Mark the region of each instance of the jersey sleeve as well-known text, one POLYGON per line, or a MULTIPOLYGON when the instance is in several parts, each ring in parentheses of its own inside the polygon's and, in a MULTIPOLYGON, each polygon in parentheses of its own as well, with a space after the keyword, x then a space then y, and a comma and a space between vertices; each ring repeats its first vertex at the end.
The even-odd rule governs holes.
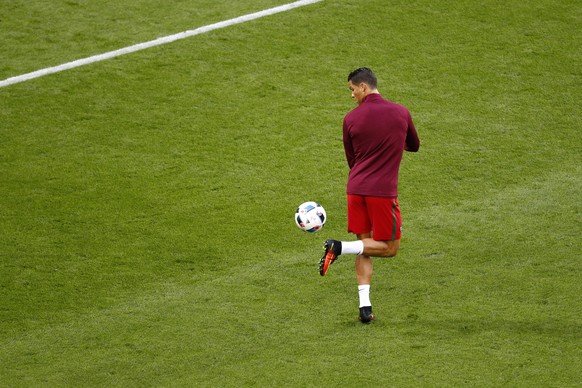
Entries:
POLYGON ((408 115, 408 128, 406 136, 405 146, 404 150, 411 152, 417 152, 420 146, 420 141, 418 135, 411 117, 410 112, 408 115))
POLYGON ((343 124, 343 141, 346 158, 348 166, 351 170, 355 162, 355 154, 349 133, 349 126, 345 118, 343 124))

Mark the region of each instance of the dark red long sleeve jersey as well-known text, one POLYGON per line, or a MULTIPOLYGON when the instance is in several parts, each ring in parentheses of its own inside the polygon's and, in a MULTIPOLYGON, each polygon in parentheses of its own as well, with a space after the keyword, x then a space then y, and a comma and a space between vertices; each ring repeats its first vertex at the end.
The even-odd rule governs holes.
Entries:
POLYGON ((409 111, 403 106, 386 100, 379 94, 371 94, 366 96, 362 103, 345 116, 343 124, 343 141, 348 165, 350 169, 347 187, 347 194, 396 198, 398 195, 398 176, 402 155, 404 150, 415 152, 419 150, 420 142, 409 111))

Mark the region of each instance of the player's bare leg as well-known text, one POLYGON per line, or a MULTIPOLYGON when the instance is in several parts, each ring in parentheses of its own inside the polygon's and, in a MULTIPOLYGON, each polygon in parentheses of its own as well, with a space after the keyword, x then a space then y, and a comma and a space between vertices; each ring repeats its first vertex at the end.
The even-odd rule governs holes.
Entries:
POLYGON ((371 280, 373 273, 373 268, 372 257, 365 255, 357 255, 355 261, 356 274, 358 283, 358 285, 367 285, 371 284, 371 280))
POLYGON ((358 283, 358 288, 360 299, 360 320, 365 323, 372 321, 374 317, 369 296, 371 281, 373 273, 373 265, 372 256, 381 257, 392 257, 396 255, 400 246, 400 240, 388 241, 377 241, 372 239, 371 233, 359 234, 356 237, 363 242, 363 252, 356 256, 355 263, 356 274, 358 283))
POLYGON ((364 249, 361 255, 357 255, 355 263, 356 267, 356 272, 359 285, 366 284, 370 284, 373 271, 372 257, 392 257, 396 255, 400 246, 400 240, 388 241, 377 241, 372 239, 370 233, 356 235, 364 244, 364 249))
POLYGON ((356 256, 355 262, 355 266, 358 285, 370 285, 373 272, 373 265, 371 256, 366 250, 366 240, 372 240, 370 233, 356 235, 358 239, 364 241, 364 252, 361 254, 356 256))
MULTIPOLYGON (((365 254, 365 242, 364 245, 364 251, 362 254, 358 254, 355 259, 355 267, 358 286, 360 305, 359 312, 360 310, 359 319, 364 323, 369 323, 374 319, 374 315, 372 312, 372 308, 369 295, 370 291, 371 281, 373 273, 373 265, 372 256, 365 254)), ((371 234, 369 233, 357 235, 358 240, 371 240, 371 234)))
POLYGON ((392 257, 396 255, 400 246, 400 240, 388 241, 377 241, 372 238, 371 232, 357 235, 358 241, 350 242, 344 242, 336 240, 327 240, 324 244, 325 253, 320 261, 319 271, 321 276, 324 276, 328 268, 336 259, 340 254, 356 254, 355 267, 358 284, 358 289, 360 301, 360 320, 365 323, 368 323, 374 319, 374 316, 369 296, 370 292, 371 280, 373 273, 373 267, 372 256, 381 257, 392 257))
POLYGON ((374 240, 370 237, 361 238, 364 244, 364 249, 363 254, 368 256, 381 257, 395 257, 400 247, 400 240, 384 241, 378 241, 374 240))

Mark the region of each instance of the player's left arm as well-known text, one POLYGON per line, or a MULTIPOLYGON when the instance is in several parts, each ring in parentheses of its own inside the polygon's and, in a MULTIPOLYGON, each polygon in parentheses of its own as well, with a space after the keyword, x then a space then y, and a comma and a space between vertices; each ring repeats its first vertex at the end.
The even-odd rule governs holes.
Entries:
POLYGON ((404 150, 411 152, 418 152, 420 145, 420 141, 418 135, 411 117, 410 112, 408 115, 408 128, 406 136, 405 146, 404 150))

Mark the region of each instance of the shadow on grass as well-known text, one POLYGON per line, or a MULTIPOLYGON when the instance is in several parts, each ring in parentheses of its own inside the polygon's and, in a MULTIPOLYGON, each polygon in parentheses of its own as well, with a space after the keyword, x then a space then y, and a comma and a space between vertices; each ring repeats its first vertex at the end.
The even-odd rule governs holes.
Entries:
POLYGON ((579 337, 582 332, 582 324, 574 322, 566 322, 559 320, 540 320, 524 321, 501 319, 474 319, 430 320, 419 319, 412 321, 408 320, 404 321, 393 321, 388 324, 398 330, 442 332, 449 332, 466 335, 481 334, 490 332, 507 333, 514 335, 522 334, 527 335, 531 334, 548 336, 569 337, 579 337))
POLYGON ((425 319, 412 315, 403 320, 386 317, 377 314, 375 320, 369 324, 364 324, 358 321, 356 313, 352 317, 343 315, 344 320, 337 323, 347 328, 354 327, 368 327, 372 329, 392 330, 409 335, 426 335, 430 333, 445 335, 477 335, 489 333, 502 333, 514 335, 533 335, 552 336, 565 338, 580 339, 582 331, 582 323, 565 321, 556 319, 524 321, 503 319, 445 319, 439 320, 425 319))

